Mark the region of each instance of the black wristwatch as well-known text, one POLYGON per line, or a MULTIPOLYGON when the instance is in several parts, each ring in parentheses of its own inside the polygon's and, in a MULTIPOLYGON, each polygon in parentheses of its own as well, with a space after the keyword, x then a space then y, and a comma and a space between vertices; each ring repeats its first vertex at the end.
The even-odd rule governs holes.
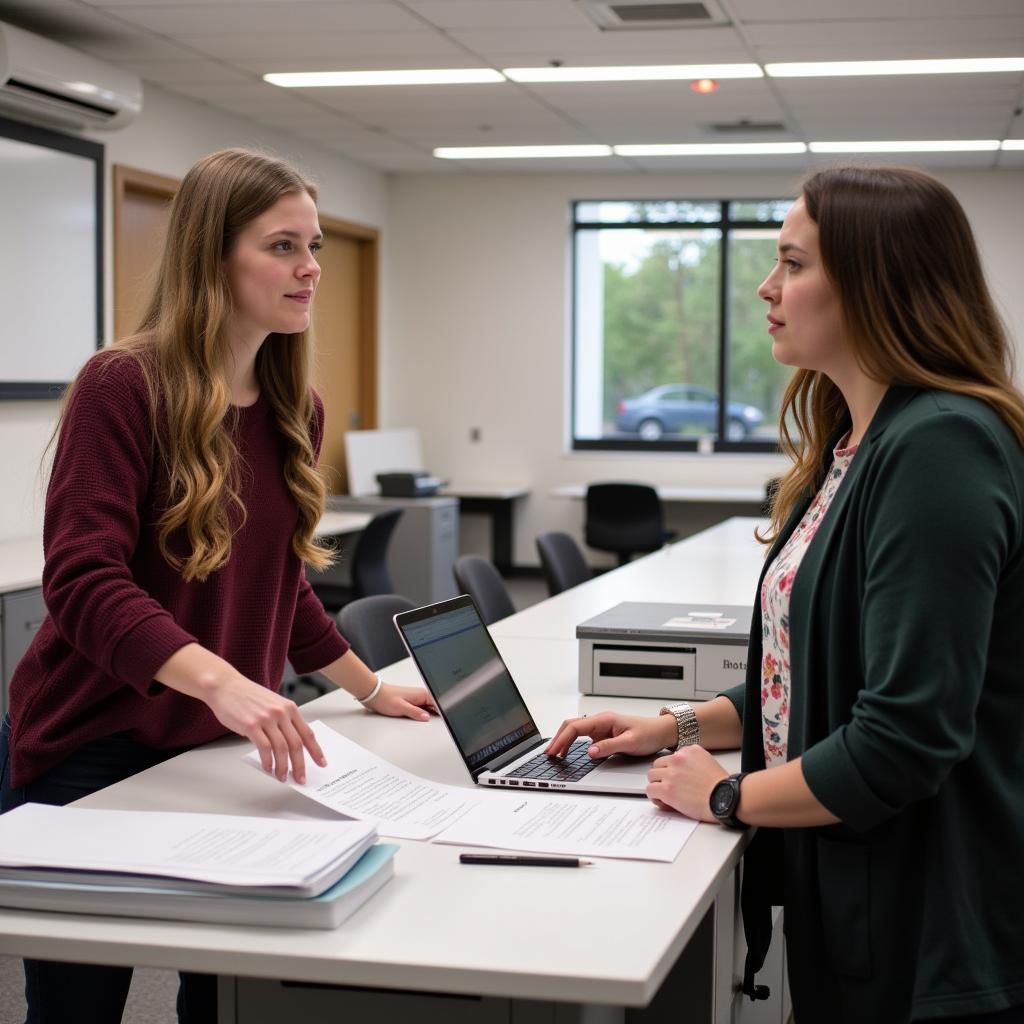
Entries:
POLYGON ((709 806, 711 812, 720 823, 730 828, 743 830, 750 826, 739 820, 735 815, 740 799, 740 784, 746 773, 738 773, 729 776, 716 784, 710 793, 709 806))

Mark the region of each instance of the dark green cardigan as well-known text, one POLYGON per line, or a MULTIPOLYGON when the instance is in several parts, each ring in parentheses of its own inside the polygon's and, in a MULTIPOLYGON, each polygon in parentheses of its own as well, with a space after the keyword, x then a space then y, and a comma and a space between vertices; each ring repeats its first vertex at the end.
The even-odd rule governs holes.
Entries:
MULTIPOLYGON (((797 1024, 842 1021, 873 1024, 998 1010, 1024 1001, 1024 453, 1002 419, 987 404, 958 394, 889 389, 796 575, 791 597, 791 698, 788 757, 800 757, 810 790, 842 823, 831 827, 759 831, 746 854, 743 903, 752 966, 760 966, 770 933, 769 905, 782 903, 797 1024)), ((760 707, 761 621, 759 599, 753 617, 746 684, 729 693, 743 720, 742 763, 746 771, 764 769, 760 707)), ((765 562, 770 562, 806 509, 809 497, 793 513, 765 562)))

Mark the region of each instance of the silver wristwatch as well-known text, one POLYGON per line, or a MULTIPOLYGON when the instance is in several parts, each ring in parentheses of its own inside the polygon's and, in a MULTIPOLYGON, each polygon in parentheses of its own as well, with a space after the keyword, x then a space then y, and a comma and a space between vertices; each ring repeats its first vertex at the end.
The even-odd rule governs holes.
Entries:
POLYGON ((699 744, 700 734, 698 721, 695 711, 691 705, 684 702, 660 708, 660 714, 670 714, 675 717, 677 729, 677 741, 676 750, 686 746, 699 744))

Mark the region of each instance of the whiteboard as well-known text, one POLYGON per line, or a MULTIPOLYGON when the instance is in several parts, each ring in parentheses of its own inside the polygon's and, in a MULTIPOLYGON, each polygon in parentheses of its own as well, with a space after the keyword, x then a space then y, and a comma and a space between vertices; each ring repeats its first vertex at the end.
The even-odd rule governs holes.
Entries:
POLYGON ((421 443, 418 430, 414 428, 349 431, 345 434, 346 457, 350 495, 379 495, 379 486, 376 480, 376 474, 393 471, 414 471, 424 469, 421 443))
POLYGON ((0 124, 0 216, 5 242, 0 248, 0 309, 4 310, 0 339, 0 382, 7 397, 56 397, 51 395, 25 393, 32 385, 62 384, 72 380, 85 361, 96 351, 98 336, 99 269, 97 246, 99 232, 95 158, 53 148, 26 140, 60 135, 22 126, 11 128, 9 123, 0 124))

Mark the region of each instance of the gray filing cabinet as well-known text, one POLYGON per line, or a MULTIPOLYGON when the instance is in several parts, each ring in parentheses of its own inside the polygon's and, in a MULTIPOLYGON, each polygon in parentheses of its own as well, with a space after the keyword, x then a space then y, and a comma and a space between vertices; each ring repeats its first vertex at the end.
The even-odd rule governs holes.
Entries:
POLYGON ((2 640, 0 647, 0 670, 2 674, 2 686, 0 690, 0 715, 6 713, 8 684, 16 666, 30 645, 46 614, 41 587, 25 590, 8 592, 0 596, 0 636, 2 640))
POLYGON ((372 496, 334 496, 328 500, 333 510, 374 514, 398 507, 404 511, 392 535, 388 551, 388 566, 396 592, 419 604, 426 604, 458 596, 452 571, 458 551, 458 499, 453 497, 387 498, 372 496))

